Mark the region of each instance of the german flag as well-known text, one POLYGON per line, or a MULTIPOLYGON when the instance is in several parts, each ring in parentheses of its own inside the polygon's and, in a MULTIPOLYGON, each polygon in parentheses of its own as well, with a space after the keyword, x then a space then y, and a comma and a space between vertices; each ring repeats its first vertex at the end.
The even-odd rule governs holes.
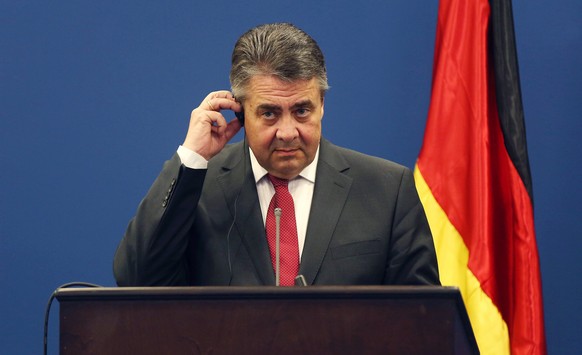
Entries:
POLYGON ((541 281, 534 227, 532 187, 528 158, 516 52, 511 0, 441 0, 439 5, 431 100, 423 144, 415 169, 416 184, 434 236, 442 284, 460 287, 481 354, 546 354, 541 281))

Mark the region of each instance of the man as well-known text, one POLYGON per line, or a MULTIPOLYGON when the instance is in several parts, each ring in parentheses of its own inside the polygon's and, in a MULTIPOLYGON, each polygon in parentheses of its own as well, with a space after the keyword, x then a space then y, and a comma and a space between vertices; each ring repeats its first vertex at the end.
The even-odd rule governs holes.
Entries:
POLYGON ((282 285, 292 285, 296 276, 302 275, 308 285, 362 285, 385 284, 429 285, 440 284, 432 236, 409 169, 388 161, 335 146, 321 137, 321 123, 324 112, 324 95, 328 88, 324 57, 317 43, 306 33, 290 24, 268 24, 251 29, 238 40, 233 51, 230 78, 233 92, 219 91, 210 93, 192 113, 185 141, 171 160, 167 162, 131 221, 115 255, 114 272, 119 286, 204 285, 274 285, 280 274, 282 285), (226 144, 241 128, 242 120, 234 119, 227 123, 222 113, 225 109, 244 114, 245 141, 234 144, 226 144), (278 222, 276 207, 281 207, 281 216, 278 222), (280 246, 276 247, 278 233, 280 246))

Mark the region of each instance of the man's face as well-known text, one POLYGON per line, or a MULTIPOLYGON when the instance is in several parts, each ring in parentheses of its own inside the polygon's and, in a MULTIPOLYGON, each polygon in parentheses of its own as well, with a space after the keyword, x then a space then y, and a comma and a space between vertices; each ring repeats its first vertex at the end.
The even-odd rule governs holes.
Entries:
POLYGON ((251 78, 246 89, 246 98, 244 102, 245 118, 245 127, 248 143, 259 163, 271 174, 280 178, 290 179, 295 177, 308 165, 313 161, 320 141, 321 133, 321 121, 324 113, 323 102, 318 83, 316 79, 288 82, 282 81, 274 76, 258 75, 251 78))

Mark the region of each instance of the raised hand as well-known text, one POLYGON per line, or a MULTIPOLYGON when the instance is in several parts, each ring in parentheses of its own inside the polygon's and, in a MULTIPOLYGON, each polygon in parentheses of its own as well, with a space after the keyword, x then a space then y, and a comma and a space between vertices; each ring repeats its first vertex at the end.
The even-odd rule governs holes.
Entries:
POLYGON ((237 112, 242 111, 242 105, 235 100, 231 92, 225 90, 223 91, 216 91, 208 94, 198 107, 192 111, 188 131, 183 146, 196 152, 208 160, 220 152, 228 142, 241 128, 240 122, 235 118, 227 123, 221 112, 223 110, 230 110, 237 112))

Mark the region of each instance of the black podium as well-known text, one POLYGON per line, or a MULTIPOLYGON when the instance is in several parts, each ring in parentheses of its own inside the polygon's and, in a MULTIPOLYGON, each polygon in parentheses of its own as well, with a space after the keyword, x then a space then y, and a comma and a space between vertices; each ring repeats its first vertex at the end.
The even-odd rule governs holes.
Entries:
POLYGON ((424 354, 478 354, 478 348, 458 289, 447 287, 415 287, 373 286, 325 287, 312 286, 308 287, 205 287, 63 289, 58 291, 56 296, 60 303, 60 354, 173 354, 424 354))

